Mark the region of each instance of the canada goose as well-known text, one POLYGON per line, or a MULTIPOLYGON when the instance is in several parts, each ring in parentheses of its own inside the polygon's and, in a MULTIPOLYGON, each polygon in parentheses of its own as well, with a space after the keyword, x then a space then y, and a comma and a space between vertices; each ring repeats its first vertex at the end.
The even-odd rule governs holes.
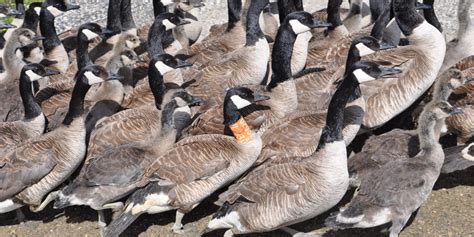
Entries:
POLYGON ((438 19, 434 8, 434 0, 423 0, 423 15, 424 17, 427 21, 429 23, 439 30, 440 32, 444 32, 443 31, 441 24, 438 19))
MULTIPOLYGON (((12 16, 22 16, 23 14, 22 12, 15 9, 10 8, 9 6, 4 4, 0 4, 0 18, 2 18, 12 16)), ((16 25, 15 27, 17 27, 16 25)))
POLYGON ((54 22, 55 22, 55 18, 67 11, 81 8, 79 5, 73 5, 68 3, 63 0, 49 0, 43 3, 40 14, 40 27, 41 35, 46 38, 43 41, 43 45, 45 52, 45 58, 51 61, 56 61, 56 63, 48 66, 58 70, 63 73, 66 72, 70 62, 67 53, 57 35, 54 22))
POLYGON ((199 8, 204 6, 204 3, 202 3, 202 0, 197 1, 181 2, 177 3, 174 12, 176 14, 181 18, 185 20, 190 22, 190 23, 182 26, 178 26, 174 32, 184 32, 183 37, 176 37, 184 48, 195 43, 199 38, 201 34, 202 28, 202 24, 198 18, 200 16, 199 12, 199 8))
POLYGON ((392 222, 390 230, 390 236, 394 237, 398 236, 413 212, 417 210, 426 200, 431 192, 435 182, 438 178, 445 157, 441 146, 435 134, 435 127, 438 120, 443 119, 452 114, 463 112, 458 108, 452 107, 447 101, 432 101, 426 106, 419 119, 419 123, 418 132, 421 151, 413 157, 406 156, 391 160, 385 165, 380 167, 363 180, 357 193, 346 208, 342 209, 337 213, 332 214, 326 221, 326 225, 337 229, 350 228, 368 228, 392 222))
POLYGON ((46 76, 57 73, 57 72, 49 70, 38 64, 28 64, 23 67, 19 81, 20 85, 19 86, 21 98, 25 111, 23 120, 12 122, 6 122, 0 123, 0 157, 2 157, 17 146, 28 139, 36 137, 40 135, 45 131, 46 123, 45 117, 42 112, 40 107, 34 100, 32 84, 34 81, 39 80, 46 76))
MULTIPOLYGON (((127 144, 142 140, 145 135, 152 131, 159 131, 161 125, 159 120, 163 106, 177 96, 186 94, 182 88, 167 88, 163 81, 163 76, 167 71, 182 67, 190 66, 190 65, 167 54, 157 56, 150 62, 149 73, 149 83, 154 96, 154 103, 144 106, 138 108, 125 110, 111 116, 98 121, 91 135, 86 163, 105 150, 109 147, 113 147, 127 144)), ((178 129, 182 129, 186 125, 180 124, 184 121, 176 121, 175 125, 178 129)))
MULTIPOLYGON (((325 125, 324 121, 327 115, 327 104, 318 109, 296 112, 280 120, 267 128, 262 136, 263 146, 262 151, 256 163, 258 165, 264 162, 268 159, 279 162, 280 159, 295 157, 306 157, 314 153, 321 133, 325 125)), ((360 93, 360 89, 358 85, 348 102, 344 110, 343 134, 343 138, 346 145, 350 144, 357 134, 360 128, 365 109, 365 102, 360 93)), ((353 41, 346 68, 350 68, 354 63, 360 60, 360 55, 367 52, 362 45, 370 45, 366 50, 372 48, 377 51, 378 44, 376 40, 370 37, 362 37, 353 41)), ((397 69, 388 69, 379 75, 380 79, 389 76, 402 72, 397 69)), ((327 97, 331 97, 334 92, 327 92, 327 97)), ((367 80, 374 80, 378 78, 374 77, 367 80)), ((321 100, 326 100, 326 98, 321 98, 321 100)), ((316 104, 317 98, 314 102, 316 104)))
MULTIPOLYGON (((0 73, 3 73, 4 71, 3 62, 2 56, 3 58, 3 51, 6 41, 4 37, 0 33, 0 73)), ((12 24, 6 22, 2 19, 0 17, 0 30, 8 29, 12 28, 16 28, 16 26, 12 24)))
POLYGON ((123 203, 117 201, 137 188, 135 182, 138 177, 143 175, 145 170, 149 167, 156 158, 160 156, 173 146, 176 140, 177 130, 174 123, 174 113, 177 108, 182 106, 186 106, 197 102, 196 99, 188 94, 184 94, 173 99, 164 106, 161 115, 161 119, 158 126, 161 128, 150 131, 145 137, 140 140, 118 146, 110 147, 94 157, 83 166, 79 175, 73 182, 59 191, 54 208, 62 208, 73 205, 87 205, 94 209, 99 211, 99 227, 105 227, 102 209, 119 209, 123 207, 123 203))
POLYGON ((462 59, 469 56, 474 55, 474 43, 471 41, 474 36, 474 25, 472 22, 470 11, 473 2, 470 0, 459 0, 458 7, 458 15, 459 27, 456 39, 452 41, 447 44, 447 49, 441 72, 445 70, 458 62, 462 59))
POLYGON ((44 38, 38 37, 31 30, 24 28, 19 28, 14 31, 12 35, 6 43, 3 53, 3 64, 5 68, 5 72, 0 75, 0 93, 4 101, 0 106, 0 121, 15 121, 21 119, 23 113, 20 98, 18 94, 19 88, 18 90, 19 83, 15 80, 19 80, 21 70, 25 64, 22 59, 17 57, 17 49, 35 42, 44 38))
POLYGON ((467 145, 461 145, 444 149, 445 156, 445 160, 442 168, 441 169, 441 173, 451 173, 459 170, 463 170, 468 168, 474 165, 474 143, 471 143, 467 145))
POLYGON ((370 62, 356 62, 347 72, 343 81, 331 100, 327 118, 327 123, 323 130, 317 151, 307 158, 300 161, 283 162, 265 168, 252 171, 219 196, 219 202, 224 204, 216 213, 208 224, 205 232, 217 229, 227 229, 225 236, 258 232, 266 232, 310 219, 328 210, 338 203, 345 193, 348 186, 347 159, 345 145, 342 135, 344 108, 347 102, 354 93, 359 83, 368 78, 375 77, 383 71, 377 64, 370 62))
MULTIPOLYGON (((348 159, 348 165, 351 181, 351 186, 357 186, 366 179, 368 179, 372 173, 380 167, 386 164, 395 158, 410 157, 414 156, 419 152, 418 133, 416 130, 407 130, 395 129, 389 132, 375 136, 370 137, 366 142, 361 152, 348 159)), ((454 89, 463 85, 469 80, 457 69, 450 69, 441 74, 438 79, 433 92, 433 100, 447 100, 454 89)), ((438 121, 434 131, 436 136, 439 137, 445 119, 438 121)))
POLYGON ((220 60, 214 61, 212 65, 209 65, 202 69, 202 74, 198 75, 196 82, 186 89, 193 95, 207 99, 220 97, 225 88, 246 84, 259 84, 263 79, 267 70, 267 66, 270 54, 269 46, 259 25, 258 18, 264 7, 268 4, 268 0, 259 1, 253 0, 250 5, 247 16, 246 27, 246 42, 244 47, 235 50, 223 56, 220 60))
POLYGON ((14 210, 24 205, 30 205, 34 211, 39 211, 43 209, 52 198, 48 196, 42 204, 42 201, 44 196, 57 186, 64 182, 74 171, 79 165, 83 159, 86 151, 85 136, 85 126, 83 114, 83 101, 86 94, 91 85, 103 82, 108 76, 104 68, 96 65, 91 65, 83 69, 76 77, 76 84, 70 104, 69 110, 64 120, 62 125, 53 131, 38 137, 32 139, 18 146, 8 154, 2 157, 1 178, 1 185, 2 191, 0 197, 2 204, 2 213, 14 210))
MULTIPOLYGON (((23 0, 15 0, 16 9, 13 9, 6 5, 2 5, 4 6, 3 11, 4 16, 1 17, 10 16, 14 16, 13 20, 12 20, 11 24, 17 26, 15 27, 20 28, 23 22, 23 15, 25 11, 23 0)), ((8 29, 4 34, 5 40, 9 39, 13 31, 13 29, 8 29)))
POLYGON ((268 99, 268 97, 259 95, 244 87, 237 87, 228 90, 225 97, 224 114, 226 127, 232 135, 225 135, 219 134, 195 136, 184 139, 177 143, 173 147, 154 161, 136 183, 142 187, 129 198, 122 214, 108 226, 104 236, 116 236, 122 232, 140 215, 144 213, 154 214, 177 209, 175 223, 172 228, 174 232, 182 232, 182 227, 181 221, 184 215, 189 212, 204 199, 220 188, 232 181, 244 172, 253 164, 261 149, 261 141, 260 136, 252 132, 238 110, 250 105, 258 101, 268 99))
MULTIPOLYGON (((270 82, 266 86, 258 85, 249 86, 252 90, 264 95, 270 96, 272 99, 263 102, 257 106, 248 107, 246 114, 251 113, 253 114, 247 117, 251 127, 259 127, 260 123, 255 120, 265 120, 265 126, 272 124, 295 110, 297 105, 296 89, 292 74, 292 65, 291 61, 293 52, 293 48, 299 35, 309 31, 311 28, 322 27, 327 27, 329 24, 314 19, 311 14, 304 12, 295 12, 288 15, 282 23, 278 31, 276 40, 273 47, 272 58, 272 74, 270 82), (258 109, 263 106, 264 110, 258 109)), ((223 104, 217 97, 212 100, 220 105, 206 111, 196 119, 186 132, 190 135, 216 133, 223 134, 225 126, 222 120, 223 104)))
MULTIPOLYGON (((276 37, 277 32, 279 27, 279 22, 280 24, 279 18, 278 5, 277 0, 270 0, 269 4, 264 8, 262 16, 263 20, 263 25, 262 30, 267 37, 268 38, 269 38, 273 41, 276 37)), ((282 21, 283 22, 284 21, 284 17, 282 21)))
MULTIPOLYGON (((246 45, 246 29, 248 28, 243 22, 240 15, 242 8, 242 4, 241 0, 227 0, 228 14, 228 21, 226 30, 216 38, 209 40, 203 40, 202 42, 196 43, 187 48, 181 50, 176 54, 182 54, 188 57, 187 61, 198 66, 202 65, 214 59, 220 55, 231 52, 246 45)), ((254 16, 252 20, 247 19, 246 24, 249 24, 249 20, 253 25, 253 28, 258 22, 260 13, 269 1, 265 0, 259 4, 254 3, 252 7, 256 11, 246 17, 254 16)), ((255 34, 254 32, 247 34, 255 34)))
POLYGON ((349 13, 347 17, 343 20, 343 24, 344 24, 346 28, 350 33, 358 31, 371 23, 370 8, 369 6, 370 4, 368 0, 355 0, 350 2, 351 5, 349 13))
MULTIPOLYGON (((140 46, 140 40, 136 33, 126 31, 121 33, 118 37, 116 41, 113 45, 112 50, 108 51, 106 54, 101 57, 96 59, 94 62, 99 65, 105 65, 105 64, 109 58, 113 55, 121 52, 125 49, 129 49, 133 50, 139 46, 140 46)), ((92 51, 88 51, 92 61, 94 58, 92 55, 92 51)))
POLYGON ((361 86, 362 94, 367 100, 367 111, 362 124, 367 128, 374 128, 382 125, 400 113, 407 108, 419 98, 432 84, 436 78, 442 63, 445 53, 445 43, 444 38, 438 30, 423 19, 421 15, 416 12, 415 7, 414 0, 393 0, 395 17, 400 28, 410 42, 410 45, 384 51, 378 52, 367 57, 385 61, 393 61, 404 57, 409 58, 411 62, 403 68, 404 72, 402 76, 395 80, 387 80, 383 82, 368 82, 361 86))

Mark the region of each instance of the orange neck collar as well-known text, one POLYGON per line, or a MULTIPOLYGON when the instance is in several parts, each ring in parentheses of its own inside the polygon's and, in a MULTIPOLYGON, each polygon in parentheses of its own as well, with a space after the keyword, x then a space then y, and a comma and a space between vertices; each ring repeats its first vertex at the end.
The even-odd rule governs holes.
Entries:
POLYGON ((241 118, 235 123, 231 125, 229 125, 229 127, 233 134, 236 139, 240 142, 246 141, 250 139, 252 134, 250 128, 243 117, 239 117, 241 118))

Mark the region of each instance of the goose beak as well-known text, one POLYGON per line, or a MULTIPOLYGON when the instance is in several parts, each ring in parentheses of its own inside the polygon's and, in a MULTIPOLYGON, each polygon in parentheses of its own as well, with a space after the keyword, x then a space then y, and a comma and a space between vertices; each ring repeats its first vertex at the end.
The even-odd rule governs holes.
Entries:
POLYGON ((392 48, 396 48, 396 46, 390 44, 385 42, 381 42, 380 45, 379 50, 383 50, 392 48))
POLYGON ((417 1, 415 5, 415 6, 417 10, 432 9, 433 7, 432 5, 421 3, 417 1))
POLYGON ((0 20, 0 29, 3 29, 16 28, 16 26, 12 24, 5 22, 2 20, 0 20))
POLYGON ((34 41, 38 41, 43 40, 46 38, 41 36, 40 36, 36 36, 31 39, 34 41))
POLYGON ((462 108, 458 107, 454 107, 450 112, 450 115, 454 115, 463 113, 464 112, 462 108))
POLYGON ((58 61, 54 60, 50 60, 45 58, 39 63, 45 67, 58 63, 58 61))
POLYGON ((311 25, 308 26, 311 28, 319 28, 332 27, 332 24, 330 23, 321 21, 313 18, 313 21, 311 25))
POLYGON ((66 4, 66 11, 79 9, 80 7, 79 5, 73 4, 68 4, 70 3, 66 4))
POLYGON ((189 104, 189 106, 198 106, 204 103, 204 99, 200 97, 196 96, 192 96, 192 100, 189 104))
POLYGON ((46 69, 45 75, 44 73, 43 75, 44 77, 54 75, 60 74, 61 73, 60 71, 47 68, 46 69))
POLYGON ((471 78, 467 78, 466 82, 469 83, 473 81, 474 81, 474 77, 469 77, 471 78))
POLYGON ((192 64, 188 62, 183 60, 177 59, 177 63, 178 61, 176 68, 180 68, 189 67, 193 65, 194 64, 192 64))
POLYGON ((268 96, 266 96, 258 94, 254 94, 254 102, 262 101, 270 99, 270 97, 268 96))
POLYGON ((191 22, 187 20, 185 20, 180 18, 180 22, 176 25, 180 26, 178 25, 184 25, 192 23, 191 22))
POLYGON ((114 73, 110 73, 108 79, 107 77, 107 81, 114 80, 120 80, 124 79, 124 77, 120 75, 114 73))
POLYGON ((379 68, 381 71, 380 78, 384 78, 393 77, 394 75, 401 74, 402 72, 402 70, 398 68, 387 67, 383 66, 379 66, 379 68))

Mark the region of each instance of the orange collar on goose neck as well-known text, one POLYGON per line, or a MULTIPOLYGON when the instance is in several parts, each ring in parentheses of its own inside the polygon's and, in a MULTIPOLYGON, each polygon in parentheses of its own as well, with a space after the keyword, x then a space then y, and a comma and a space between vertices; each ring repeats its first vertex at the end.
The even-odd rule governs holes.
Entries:
POLYGON ((244 142, 250 140, 252 133, 250 128, 243 117, 239 117, 241 118, 235 123, 231 125, 229 125, 229 127, 237 141, 242 142, 244 142))

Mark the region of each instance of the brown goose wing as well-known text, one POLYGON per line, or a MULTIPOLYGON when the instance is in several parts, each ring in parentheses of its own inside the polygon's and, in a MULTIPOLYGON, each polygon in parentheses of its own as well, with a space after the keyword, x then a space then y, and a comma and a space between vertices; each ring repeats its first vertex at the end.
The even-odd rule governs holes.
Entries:
POLYGON ((38 182, 42 178, 44 177, 55 167, 56 163, 52 157, 53 153, 49 147, 42 141, 38 141, 21 146, 1 160, 0 161, 0 200, 2 201, 13 196, 29 186, 38 182))
POLYGON ((234 138, 230 136, 215 134, 210 135, 203 135, 186 138, 177 143, 172 149, 156 160, 146 172, 146 177, 155 177, 161 180, 165 180, 169 182, 177 184, 184 183, 188 183, 199 179, 203 179, 224 169, 228 166, 233 158, 239 151, 234 138))
POLYGON ((10 151, 16 148, 17 144, 18 145, 26 139, 30 138, 28 137, 28 133, 23 126, 22 127, 23 123, 22 121, 18 121, 14 122, 5 122, 0 124, 0 157, 2 157, 10 151))
POLYGON ((69 106, 69 103, 72 92, 75 83, 71 80, 65 80, 54 83, 38 92, 36 98, 41 106, 43 113, 47 117, 48 121, 48 129, 52 130, 56 128, 60 125, 66 114, 69 106))

